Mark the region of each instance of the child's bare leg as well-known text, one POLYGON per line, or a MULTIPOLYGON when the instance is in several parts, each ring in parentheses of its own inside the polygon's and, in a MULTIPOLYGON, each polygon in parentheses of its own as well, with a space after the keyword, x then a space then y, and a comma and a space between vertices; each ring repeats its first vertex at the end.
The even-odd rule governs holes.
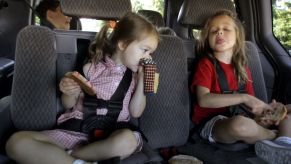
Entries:
POLYGON ((123 158, 128 156, 133 153, 136 149, 137 145, 137 142, 135 137, 132 131, 127 129, 123 129, 117 131, 110 135, 107 139, 100 141, 95 142, 74 151, 73 150, 72 156, 89 161, 96 161, 108 159, 114 157, 119 157, 123 158))
POLYGON ((280 123, 278 127, 279 135, 277 136, 286 136, 291 138, 291 127, 290 129, 291 125, 291 107, 288 112, 289 112, 288 115, 288 117, 282 121, 280 123))
POLYGON ((30 164, 48 164, 57 163, 68 164, 72 164, 74 158, 68 155, 63 149, 58 146, 48 137, 42 134, 43 133, 28 131, 24 131, 22 132, 18 132, 13 135, 12 136, 8 141, 6 145, 6 150, 9 157, 10 157, 19 163, 30 164))
POLYGON ((272 131, 265 128, 256 123, 254 120, 241 116, 234 116, 234 117, 227 119, 220 120, 216 122, 213 128, 213 135, 216 140, 217 141, 223 143, 233 143, 237 141, 243 141, 247 143, 254 144, 256 141, 266 139, 270 140, 275 138, 276 134, 272 131))

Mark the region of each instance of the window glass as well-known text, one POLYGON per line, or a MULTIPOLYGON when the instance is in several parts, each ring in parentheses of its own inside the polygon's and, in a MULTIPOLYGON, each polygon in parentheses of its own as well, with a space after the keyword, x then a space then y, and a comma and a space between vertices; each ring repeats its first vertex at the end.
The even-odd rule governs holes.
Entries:
POLYGON ((289 0, 272 0, 273 20, 273 32, 275 36, 280 42, 283 46, 289 53, 291 55, 291 11, 291 1, 289 0))
MULTIPOLYGON (((164 10, 164 0, 131 0, 132 8, 134 12, 136 12, 141 9, 144 9, 157 11, 161 13, 163 16, 164 10)), ((88 19, 82 18, 80 19, 82 26, 82 31, 92 31, 96 32, 100 31, 100 30, 104 23, 104 21, 102 20, 88 19)))
POLYGON ((159 12, 163 15, 164 11, 164 0, 131 0, 131 4, 132 4, 133 11, 137 12, 137 11, 142 9, 158 11, 159 12))

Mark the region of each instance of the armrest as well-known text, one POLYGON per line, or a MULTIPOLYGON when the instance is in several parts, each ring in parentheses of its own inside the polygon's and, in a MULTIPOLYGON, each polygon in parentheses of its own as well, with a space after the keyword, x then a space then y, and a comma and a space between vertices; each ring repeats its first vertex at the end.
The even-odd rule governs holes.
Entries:
POLYGON ((12 72, 14 68, 14 61, 10 59, 6 58, 0 57, 0 79, 2 76, 6 76, 8 77, 12 72))
POLYGON ((10 104, 11 98, 12 97, 8 96, 1 99, 0 100, 0 119, 0 146, 1 144, 0 152, 4 152, 5 148, 6 147, 1 145, 5 145, 7 140, 10 136, 15 130, 13 123, 11 119, 10 112, 10 104))
POLYGON ((0 100, 3 97, 10 95, 11 91, 13 76, 14 65, 14 61, 13 60, 1 57, 0 58, 0 92, 0 100))

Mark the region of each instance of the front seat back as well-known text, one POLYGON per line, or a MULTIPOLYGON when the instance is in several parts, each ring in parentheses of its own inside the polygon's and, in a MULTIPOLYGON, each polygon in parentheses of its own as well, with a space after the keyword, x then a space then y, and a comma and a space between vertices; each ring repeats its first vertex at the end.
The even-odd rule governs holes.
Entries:
POLYGON ((14 124, 17 129, 36 130, 51 128, 56 122, 56 81, 55 83, 56 75, 56 59, 57 61, 55 35, 51 30, 46 27, 34 26, 29 26, 21 30, 17 37, 15 57, 14 78, 12 86, 11 112, 11 116, 14 124))

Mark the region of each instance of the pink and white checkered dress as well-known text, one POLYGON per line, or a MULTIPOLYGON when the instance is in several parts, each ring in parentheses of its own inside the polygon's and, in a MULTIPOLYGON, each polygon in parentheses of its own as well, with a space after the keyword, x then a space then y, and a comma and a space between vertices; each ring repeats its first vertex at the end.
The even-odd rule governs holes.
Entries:
MULTIPOLYGON (((116 65, 109 57, 105 57, 105 62, 100 62, 96 65, 92 65, 89 70, 85 75, 96 89, 96 94, 99 99, 109 100, 117 88, 127 68, 123 65, 116 65)), ((64 130, 62 129, 57 129, 53 130, 47 130, 42 132, 49 136, 60 146, 67 149, 71 149, 77 145, 81 144, 87 141, 87 135, 83 133, 64 130)), ((85 94, 81 93, 78 100, 77 104, 72 109, 67 111, 58 118, 58 124, 59 124, 69 119, 74 118, 83 119, 83 98, 85 94)), ((123 101, 123 107, 120 113, 117 121, 123 121, 128 122, 130 119, 129 108, 128 108, 130 100, 136 84, 135 80, 132 80, 129 88, 123 101)), ((102 108, 104 109, 96 109, 96 115, 106 115, 108 109, 102 108)), ((142 144, 140 134, 134 133, 139 143, 142 144)))

